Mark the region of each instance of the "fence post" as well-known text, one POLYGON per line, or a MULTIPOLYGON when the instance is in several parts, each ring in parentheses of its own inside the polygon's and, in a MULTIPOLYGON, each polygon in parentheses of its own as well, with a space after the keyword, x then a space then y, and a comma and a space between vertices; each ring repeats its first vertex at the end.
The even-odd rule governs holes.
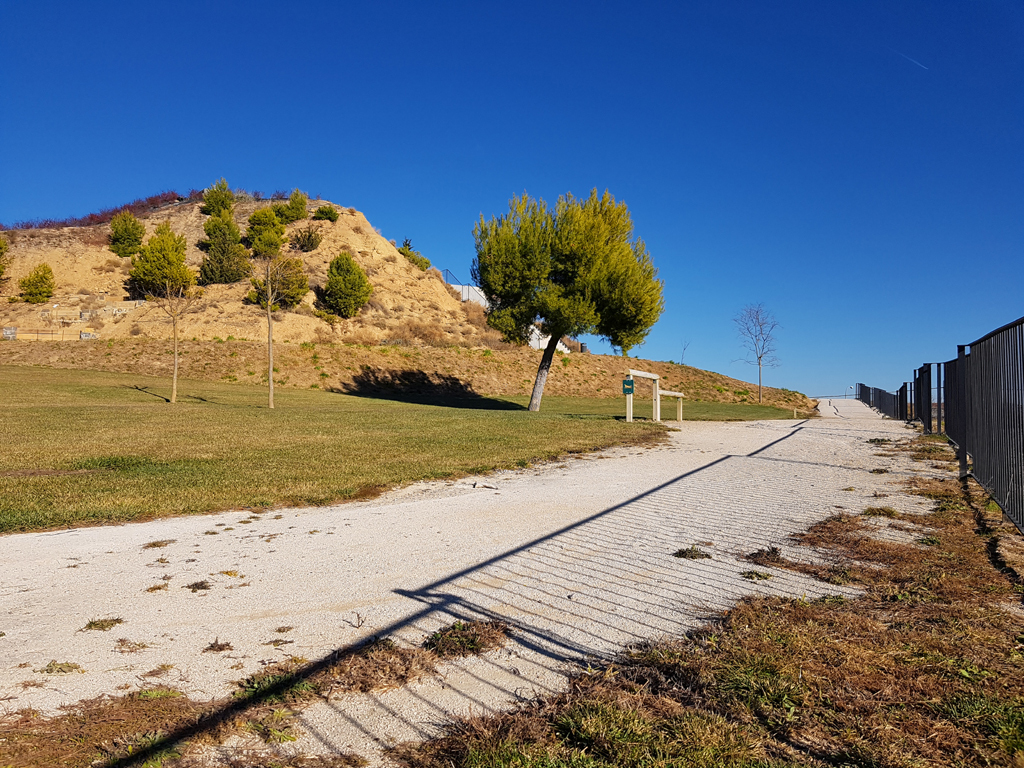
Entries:
POLYGON ((957 363, 956 370, 958 395, 960 400, 961 422, 960 428, 961 438, 958 443, 957 455, 959 468, 959 478, 964 480, 968 475, 968 424, 969 414, 968 399, 966 387, 966 360, 965 345, 957 345, 957 363))
POLYGON ((944 434, 943 427, 943 373, 944 365, 938 362, 936 366, 937 374, 936 392, 937 402, 937 415, 936 434, 944 434))

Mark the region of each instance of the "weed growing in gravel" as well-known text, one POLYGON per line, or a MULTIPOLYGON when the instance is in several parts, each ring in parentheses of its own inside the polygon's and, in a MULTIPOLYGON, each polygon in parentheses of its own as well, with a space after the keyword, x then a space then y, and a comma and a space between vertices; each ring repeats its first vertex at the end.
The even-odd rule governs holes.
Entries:
POLYGON ((144 591, 150 593, 158 591, 167 590, 169 586, 167 582, 163 582, 149 587, 144 591))
POLYGON ((485 622, 479 621, 456 621, 451 625, 435 632, 424 641, 424 648, 443 658, 459 657, 483 653, 500 646, 504 641, 509 628, 506 624, 496 621, 485 622))
POLYGON ((132 641, 126 638, 119 638, 115 644, 114 650, 119 653, 126 654, 135 653, 150 647, 145 643, 132 641))
POLYGON ((210 652, 221 652, 233 650, 233 646, 227 642, 220 642, 218 637, 202 650, 203 653, 210 652))
POLYGON ((773 577, 769 574, 764 572, 753 570, 749 570, 740 573, 741 577, 750 581, 761 581, 768 580, 773 577))
POLYGON ((201 580, 189 584, 182 587, 190 590, 194 593, 201 591, 211 590, 212 586, 208 580, 201 580))
POLYGON ((80 631, 88 631, 92 630, 101 631, 107 631, 116 626, 124 623, 123 619, 119 618, 107 618, 103 619, 94 619, 89 621, 80 631))
POLYGON ((890 507, 867 507, 861 514, 866 517, 874 517, 895 518, 898 516, 898 512, 894 509, 890 507))
POLYGON ((158 540, 149 542, 143 545, 143 549, 163 548, 171 544, 176 543, 176 540, 172 539, 168 539, 164 540, 158 540))
POLYGON ((770 546, 765 549, 761 549, 747 555, 745 559, 758 565, 773 566, 777 566, 784 562, 781 551, 777 546, 770 546))
POLYGON ((81 666, 73 662, 58 662, 52 659, 47 665, 39 669, 32 670, 37 673, 48 674, 59 674, 84 673, 85 671, 81 666))
POLYGON ((680 549, 674 552, 672 556, 677 558, 694 560, 705 559, 711 559, 712 557, 709 553, 705 552, 695 545, 692 545, 684 549, 680 549))

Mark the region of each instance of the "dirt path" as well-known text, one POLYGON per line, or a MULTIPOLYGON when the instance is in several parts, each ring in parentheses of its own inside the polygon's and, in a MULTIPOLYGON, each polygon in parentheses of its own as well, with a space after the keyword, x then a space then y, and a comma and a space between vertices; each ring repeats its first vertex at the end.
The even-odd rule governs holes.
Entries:
POLYGON ((500 651, 445 666, 439 676, 391 692, 343 697, 302 711, 303 736, 289 752, 353 751, 378 764, 381 746, 432 735, 452 715, 485 711, 559 689, 571 664, 611 654, 626 643, 682 632, 752 592, 814 597, 841 589, 786 571, 772 571, 770 580, 752 583, 740 575, 752 568, 742 555, 773 544, 792 560, 809 556, 788 537, 843 509, 858 512, 887 493, 885 504, 907 512, 926 510, 920 499, 900 494, 893 484, 910 474, 909 458, 879 457, 867 438, 907 435, 902 423, 883 420, 855 400, 822 402, 823 418, 809 421, 683 424, 666 447, 652 450, 622 449, 529 470, 467 481, 416 485, 371 502, 327 508, 279 510, 257 515, 234 513, 121 526, 10 536, 0 539, 0 698, 9 709, 31 707, 53 714, 63 704, 152 683, 144 673, 173 664, 163 681, 198 699, 227 695, 234 681, 290 654, 316 660, 336 649, 379 634, 417 645, 427 634, 457 619, 500 618, 513 626, 512 640, 500 651), (34 672, 52 661, 78 663, 85 674, 51 675, 34 672), (712 559, 676 559, 671 553, 697 543, 712 559), (110 631, 82 630, 91 619, 122 618, 110 631), (215 639, 233 646, 228 652, 203 652, 215 639), (146 548, 146 543, 168 540, 167 546, 146 548))

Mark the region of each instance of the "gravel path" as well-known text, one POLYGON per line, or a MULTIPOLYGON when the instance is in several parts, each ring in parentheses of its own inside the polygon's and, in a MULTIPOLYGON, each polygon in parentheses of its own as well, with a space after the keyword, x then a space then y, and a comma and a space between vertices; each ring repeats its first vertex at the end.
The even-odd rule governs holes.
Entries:
POLYGON ((8 709, 32 707, 52 715, 63 704, 163 681, 198 699, 228 695, 237 680, 291 654, 315 660, 343 646, 380 634, 411 644, 456 619, 499 618, 513 626, 512 640, 500 651, 445 666, 437 677, 381 694, 348 696, 308 707, 301 715, 306 735, 287 748, 300 752, 354 751, 378 764, 381 746, 430 736, 453 715, 484 712, 561 688, 572 664, 613 653, 627 643, 685 632, 750 593, 815 597, 839 589, 781 569, 767 581, 752 583, 739 575, 752 568, 742 555, 773 544, 794 559, 810 556, 788 537, 841 510, 860 511, 886 492, 886 504, 908 512, 925 510, 922 500, 900 494, 893 484, 912 473, 908 458, 878 456, 867 438, 907 436, 903 423, 882 419, 855 400, 821 402, 821 420, 684 424, 658 449, 618 449, 543 467, 456 482, 413 485, 371 502, 250 514, 242 512, 0 538, 0 698, 8 709), (37 672, 51 661, 78 663, 85 673, 54 675, 37 672), (671 553, 696 543, 713 557, 703 560, 676 559, 671 553), (123 619, 109 631, 83 630, 91 619, 123 619), (232 645, 229 651, 203 653, 214 640, 232 645), (162 665, 173 665, 162 678, 144 676, 162 665))

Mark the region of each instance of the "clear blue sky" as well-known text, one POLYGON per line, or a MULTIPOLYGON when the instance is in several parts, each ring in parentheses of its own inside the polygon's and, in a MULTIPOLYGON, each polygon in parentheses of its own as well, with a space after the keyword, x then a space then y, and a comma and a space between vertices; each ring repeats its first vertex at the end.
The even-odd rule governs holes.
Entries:
POLYGON ((961 344, 1024 314, 1024 7, 1020 0, 881 2, 549 2, 545 3, 55 2, 0 1, 0 221, 79 215, 168 189, 202 188, 224 175, 232 185, 269 192, 294 187, 361 210, 388 238, 409 238, 433 263, 468 279, 475 219, 503 213, 511 196, 525 191, 553 202, 561 193, 608 189, 627 204, 665 282, 667 309, 638 356, 677 361, 687 340, 686 363, 750 379, 731 319, 746 303, 762 302, 779 317, 779 366, 765 382, 814 394, 837 394, 856 381, 894 389, 923 361, 950 358, 961 344))

